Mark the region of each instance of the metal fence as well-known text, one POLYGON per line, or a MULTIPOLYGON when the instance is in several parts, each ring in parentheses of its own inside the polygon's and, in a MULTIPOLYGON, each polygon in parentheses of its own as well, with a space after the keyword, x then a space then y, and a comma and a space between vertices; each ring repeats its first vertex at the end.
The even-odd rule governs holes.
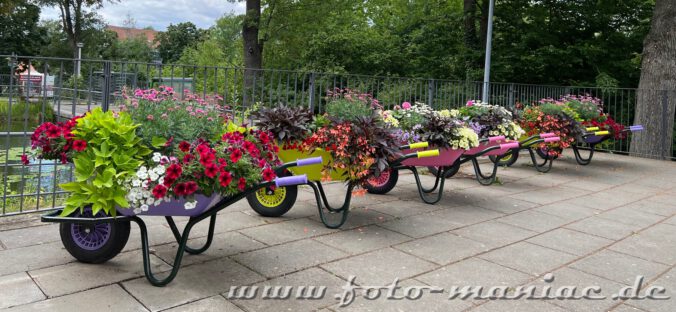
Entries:
MULTIPOLYGON (((45 161, 23 165, 18 157, 30 149, 30 135, 37 124, 45 121, 66 119, 99 106, 105 109, 114 108, 120 101, 122 92, 139 88, 153 88, 162 85, 172 86, 180 95, 195 93, 201 96, 218 95, 229 105, 235 114, 241 114, 251 106, 298 105, 306 106, 320 113, 328 99, 327 92, 347 88, 371 94, 387 109, 404 102, 424 102, 437 109, 461 107, 470 99, 480 99, 482 92, 483 82, 323 73, 281 70, 246 70, 239 68, 185 65, 169 65, 129 62, 32 57, 0 56, 8 61, 10 72, 0 72, 0 174, 2 181, 0 188, 1 205, 0 216, 60 207, 68 194, 58 189, 58 184, 70 180, 72 176, 72 165, 45 161), (81 70, 79 75, 74 72, 79 62, 81 70)), ((519 103, 530 104, 544 98, 558 98, 564 95, 590 95, 603 99, 605 111, 621 124, 633 124, 636 100, 640 97, 657 94, 666 101, 676 101, 675 93, 647 90, 552 86, 509 83, 490 83, 489 102, 512 108, 519 103)), ((627 154, 629 150, 629 140, 611 142, 602 148, 603 151, 627 154)), ((661 128, 673 132, 673 112, 664 116, 661 128)), ((649 155, 673 160, 675 154, 673 150, 670 155, 649 155)))

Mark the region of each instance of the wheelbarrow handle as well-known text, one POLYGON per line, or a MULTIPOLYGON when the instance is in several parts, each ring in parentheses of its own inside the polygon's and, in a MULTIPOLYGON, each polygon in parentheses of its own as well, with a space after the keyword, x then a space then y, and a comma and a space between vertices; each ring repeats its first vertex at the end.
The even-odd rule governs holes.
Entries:
POLYGON ((548 143, 557 142, 561 140, 561 138, 559 137, 548 137, 544 139, 544 143, 548 143))
POLYGON ((599 129, 599 127, 587 127, 586 130, 587 131, 589 132, 594 131, 598 131, 599 129))
POLYGON ((428 142, 415 142, 417 143, 412 143, 407 145, 403 145, 398 148, 402 150, 407 149, 413 149, 426 148, 430 145, 429 144, 428 142))
POLYGON ((519 148, 520 145, 519 142, 511 142, 509 143, 504 143, 499 145, 501 150, 511 149, 518 148, 519 148))
POLYGON ((316 156, 318 157, 306 158, 302 159, 298 159, 296 162, 296 166, 300 167, 303 166, 319 164, 321 164, 323 160, 321 156, 316 156))
POLYGON ((549 132, 551 133, 541 133, 539 136, 539 137, 544 139, 545 138, 556 137, 556 135, 557 134, 549 132))
POLYGON ((436 150, 430 150, 417 152, 417 157, 419 158, 432 157, 439 156, 439 152, 440 153, 439 149, 434 149, 436 150))
POLYGON ((308 175, 305 174, 301 175, 284 177, 280 177, 275 179, 275 185, 278 187, 306 184, 308 180, 307 176, 308 175))
POLYGON ((632 132, 643 131, 644 129, 642 125, 633 125, 628 127, 628 130, 632 132))
POLYGON ((486 142, 490 143, 494 143, 504 141, 506 140, 505 136, 491 136, 493 137, 483 138, 478 141, 481 143, 486 143, 486 142))

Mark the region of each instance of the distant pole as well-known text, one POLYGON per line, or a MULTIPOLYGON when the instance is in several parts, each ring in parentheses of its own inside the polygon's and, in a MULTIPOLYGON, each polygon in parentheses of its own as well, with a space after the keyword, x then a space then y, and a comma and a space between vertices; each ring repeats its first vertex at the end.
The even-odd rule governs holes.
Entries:
POLYGON ((83 43, 79 42, 76 45, 77 49, 78 47, 78 52, 76 68, 77 77, 79 78, 81 74, 81 50, 83 46, 83 43))
POLYGON ((494 7, 494 0, 490 0, 489 7, 488 20, 486 40, 485 61, 484 76, 483 85, 482 102, 489 102, 490 75, 491 58, 492 44, 493 17, 494 7))

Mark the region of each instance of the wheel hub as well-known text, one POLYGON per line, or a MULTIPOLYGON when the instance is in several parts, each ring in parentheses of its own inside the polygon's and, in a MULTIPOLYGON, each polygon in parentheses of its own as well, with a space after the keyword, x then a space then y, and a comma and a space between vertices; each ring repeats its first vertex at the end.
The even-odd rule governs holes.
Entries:
POLYGON ((265 188, 260 190, 256 192, 256 198, 261 205, 268 208, 274 208, 282 204, 286 197, 286 187, 278 187, 273 190, 269 188, 265 188))

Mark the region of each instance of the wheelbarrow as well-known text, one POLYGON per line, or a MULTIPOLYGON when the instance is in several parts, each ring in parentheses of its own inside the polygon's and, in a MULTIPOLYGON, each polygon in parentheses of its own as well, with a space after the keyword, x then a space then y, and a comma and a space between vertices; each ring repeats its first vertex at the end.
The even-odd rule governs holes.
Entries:
MULTIPOLYGON (((385 194, 392 190, 396 185, 399 170, 409 170, 413 173, 421 200, 429 204, 434 204, 441 201, 445 179, 457 173, 461 164, 471 161, 473 163, 477 180, 484 185, 491 184, 495 179, 498 165, 494 164, 492 174, 484 175, 479 166, 477 158, 483 156, 495 155, 500 157, 512 149, 519 147, 519 142, 498 143, 505 140, 504 135, 480 140, 480 146, 468 150, 460 149, 443 148, 438 150, 420 152, 424 157, 414 158, 410 157, 391 164, 390 170, 383 172, 380 176, 367 180, 367 190, 374 194, 385 194), (435 183, 430 189, 422 186, 417 167, 423 167, 434 168, 435 183), (436 195, 428 195, 436 191, 436 195)), ((410 154, 417 149, 428 147, 427 142, 423 142, 401 147, 404 153, 410 154)))
MULTIPOLYGON (((261 183, 232 196, 224 197, 216 195, 209 197, 198 195, 196 208, 188 210, 184 209, 185 200, 181 199, 163 203, 138 214, 134 214, 133 209, 117 208, 118 216, 113 217, 102 214, 92 215, 91 209, 85 209, 82 213, 78 211, 68 216, 60 216, 62 210, 57 210, 46 214, 41 217, 42 222, 51 222, 60 223, 60 235, 64 246, 69 253, 80 262, 91 263, 102 263, 111 259, 121 252, 128 240, 130 232, 130 222, 134 222, 139 226, 141 237, 141 246, 145 276, 150 283, 155 286, 165 286, 177 276, 184 253, 197 254, 205 252, 210 246, 213 239, 217 213, 245 197, 256 192, 260 189, 272 186, 279 188, 298 185, 307 183, 307 175, 279 177, 272 181, 261 183), (178 244, 171 272, 167 277, 159 278, 152 272, 151 268, 147 226, 139 215, 148 216, 164 216, 178 244), (209 219, 209 228, 206 242, 201 246, 196 248, 188 246, 189 235, 194 226, 207 218, 209 219), (182 232, 178 228, 173 218, 179 216, 190 217, 182 232)), ((290 168, 296 166, 302 166, 308 164, 302 161, 287 163, 282 167, 290 168)))
MULTIPOLYGON (((585 157, 582 156, 580 152, 580 147, 576 144, 572 145, 572 147, 577 163, 581 165, 588 165, 591 161, 595 151, 595 146, 608 140, 614 137, 613 133, 609 131, 605 130, 599 131, 599 127, 590 127, 586 128, 586 132, 581 135, 578 141, 588 145, 588 155, 585 157)), ((620 131, 625 133, 632 132, 643 131, 643 125, 633 125, 624 128, 620 131)))
POLYGON ((520 145, 519 148, 512 149, 511 152, 502 157, 499 161, 496 156, 491 155, 490 158, 492 162, 502 166, 512 166, 517 160, 521 150, 528 150, 532 162, 535 169, 539 172, 545 173, 550 171, 555 158, 549 157, 544 157, 542 163, 539 162, 536 156, 537 151, 541 143, 552 143, 559 142, 561 138, 552 133, 542 133, 523 138, 519 141, 520 145))

